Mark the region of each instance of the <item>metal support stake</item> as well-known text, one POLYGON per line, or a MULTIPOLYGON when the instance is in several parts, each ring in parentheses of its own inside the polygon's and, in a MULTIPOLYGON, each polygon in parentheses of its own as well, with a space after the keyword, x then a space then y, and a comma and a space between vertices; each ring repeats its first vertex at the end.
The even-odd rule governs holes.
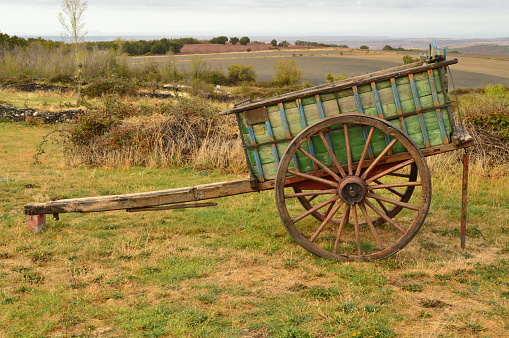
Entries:
POLYGON ((467 201, 468 193, 468 180, 469 160, 469 156, 466 149, 465 151, 464 149, 463 160, 462 159, 463 166, 462 189, 462 200, 461 223, 461 248, 465 250, 466 238, 466 233, 467 213, 468 199, 467 201))

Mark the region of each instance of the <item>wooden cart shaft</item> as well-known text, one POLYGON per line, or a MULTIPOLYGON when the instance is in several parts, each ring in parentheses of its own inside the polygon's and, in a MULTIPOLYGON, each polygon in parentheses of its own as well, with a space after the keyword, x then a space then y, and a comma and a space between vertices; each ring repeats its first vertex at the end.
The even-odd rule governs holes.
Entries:
POLYGON ((148 192, 105 196, 70 199, 66 199, 42 203, 30 203, 25 206, 25 214, 30 215, 58 214, 75 212, 82 213, 121 210, 125 209, 131 211, 136 211, 136 209, 147 208, 182 203, 194 202, 223 197, 236 195, 264 190, 272 189, 274 186, 273 182, 268 182, 261 184, 253 185, 250 179, 240 180, 199 185, 192 187, 179 188, 148 192))

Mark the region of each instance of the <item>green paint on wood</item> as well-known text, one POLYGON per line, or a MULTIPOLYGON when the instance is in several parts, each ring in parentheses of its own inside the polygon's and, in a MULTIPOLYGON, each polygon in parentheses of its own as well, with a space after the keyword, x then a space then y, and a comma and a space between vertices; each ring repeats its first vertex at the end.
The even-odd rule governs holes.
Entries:
MULTIPOLYGON (((410 113, 418 110, 414 101, 418 100, 421 109, 434 108, 437 99, 440 105, 449 103, 449 99, 442 91, 442 84, 439 75, 445 71, 436 68, 433 72, 434 88, 430 82, 428 71, 414 74, 416 93, 412 91, 409 76, 403 76, 395 79, 402 113, 410 113), (432 94, 438 95, 436 100, 432 94), (418 94, 418 99, 413 95, 418 94)), ((289 128, 290 133, 293 138, 305 128, 299 114, 298 99, 282 103, 286 117, 286 125, 283 125, 280 108, 277 104, 266 107, 271 128, 275 140, 281 140, 289 138, 284 128, 289 128)), ((343 113, 355 113, 359 112, 353 89, 347 88, 334 93, 319 94, 320 104, 326 116, 332 116, 343 113)), ((391 81, 386 80, 376 83, 376 87, 384 117, 399 115, 392 88, 391 81)), ((441 145, 444 141, 437 117, 437 111, 433 109, 423 114, 424 122, 431 146, 441 145)), ((357 87, 363 113, 373 116, 380 116, 380 112, 376 104, 371 83, 357 87)), ((259 146, 259 152, 263 167, 265 179, 273 179, 277 172, 272 145, 259 146)), ((350 127, 349 132, 354 161, 358 161, 365 147, 365 139, 369 129, 364 130, 359 127, 350 127)), ((321 112, 318 108, 316 97, 313 95, 301 98, 303 112, 308 127, 321 119, 321 112)), ((404 117, 404 123, 409 137, 421 148, 425 146, 420 123, 417 115, 404 117)), ((345 138, 341 125, 338 130, 330 132, 332 148, 340 163, 346 164, 345 138)), ((389 141, 382 132, 376 131, 370 144, 370 149, 373 153, 366 157, 374 158, 384 150, 389 141)), ((312 137, 314 155, 326 165, 331 165, 331 159, 319 136, 312 137)), ((261 143, 271 142, 265 123, 252 126, 256 137, 256 142, 261 143)), ((252 145, 244 112, 240 112, 239 117, 241 134, 246 144, 252 145)), ((300 170, 305 172, 314 169, 314 163, 298 151, 297 156, 300 170)), ((448 118, 447 109, 443 108, 441 113, 447 137, 451 131, 451 124, 448 118)), ((247 157, 255 172, 258 176, 253 150, 247 150, 247 157)), ((276 144, 278 155, 282 156, 288 146, 288 142, 276 144)), ((398 142, 392 149, 392 153, 400 153, 407 150, 398 142)), ((399 119, 390 121, 399 128, 404 129, 399 119)), ((305 150, 311 152, 308 145, 304 143, 305 150)))
POLYGON ((306 97, 301 99, 303 106, 310 105, 314 105, 316 102, 316 100, 314 96, 310 96, 312 97, 306 97))
POLYGON ((324 110, 325 114, 327 117, 336 115, 340 114, 340 110, 339 109, 337 100, 330 100, 322 102, 322 106, 324 110))

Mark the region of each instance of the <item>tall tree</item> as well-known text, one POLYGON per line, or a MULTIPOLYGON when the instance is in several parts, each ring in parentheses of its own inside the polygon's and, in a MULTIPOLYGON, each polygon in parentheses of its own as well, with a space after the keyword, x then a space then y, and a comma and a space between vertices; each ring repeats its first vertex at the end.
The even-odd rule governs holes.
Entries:
POLYGON ((77 67, 77 106, 81 105, 81 99, 82 65, 80 61, 79 48, 79 43, 83 42, 85 36, 88 32, 85 30, 84 13, 88 6, 87 0, 62 0, 62 12, 59 13, 58 17, 61 24, 65 31, 65 35, 70 37, 74 46, 76 67, 77 67))

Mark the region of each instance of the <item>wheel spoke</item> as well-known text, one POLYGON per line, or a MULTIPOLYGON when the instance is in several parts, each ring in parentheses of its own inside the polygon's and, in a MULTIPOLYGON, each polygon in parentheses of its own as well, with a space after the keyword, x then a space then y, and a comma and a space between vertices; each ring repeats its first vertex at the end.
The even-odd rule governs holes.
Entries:
POLYGON ((334 247, 334 253, 337 254, 338 249, 340 241, 341 234, 345 224, 349 222, 350 209, 350 205, 348 204, 347 203, 341 219, 336 236, 336 239, 334 247))
POLYGON ((396 205, 409 209, 417 211, 419 210, 419 206, 415 206, 410 204, 388 198, 378 195, 368 192, 366 196, 370 198, 374 198, 374 199, 386 202, 391 204, 396 205))
MULTIPOLYGON (((396 190, 391 188, 387 188, 387 190, 391 192, 401 198, 405 195, 404 194, 399 192, 399 191, 396 190)), ((379 180, 375 180, 374 182, 380 185, 381 185, 385 184, 379 180)), ((371 186, 368 186, 368 190, 369 188, 371 186)))
POLYGON ((328 153, 331 158, 332 162, 335 167, 339 172, 342 177, 343 177, 347 176, 341 165, 337 159, 323 133, 320 130, 319 135, 328 153))
POLYGON ((388 174, 390 176, 400 177, 407 178, 411 178, 411 175, 409 174, 399 173, 397 172, 393 172, 388 174))
POLYGON ((423 185, 420 183, 422 182, 415 181, 417 182, 404 182, 400 183, 384 184, 374 185, 368 186, 368 190, 381 189, 387 189, 391 191, 392 192, 393 188, 392 190, 389 188, 400 187, 419 186, 423 185))
POLYGON ((358 255, 361 256, 362 256, 362 248, 360 232, 360 227, 359 225, 357 211, 355 205, 353 205, 352 208, 353 212, 353 216, 355 232, 357 248, 358 255))
POLYGON ((360 176, 361 171, 365 158, 366 155, 369 149, 370 145, 375 129, 376 128, 372 127, 371 128, 368 135, 366 139, 366 141, 360 160, 358 164, 357 169, 355 175, 360 176))
POLYGON ((311 242, 315 242, 314 241, 324 228, 329 222, 339 209, 344 203, 345 202, 341 200, 337 205, 331 204, 331 206, 327 212, 326 215, 327 215, 325 219, 315 233, 310 239, 311 242))
POLYGON ((407 231, 403 228, 392 219, 385 214, 373 205, 369 200, 365 199, 364 202, 367 205, 374 211, 378 214, 386 221, 392 225, 403 234, 407 233, 405 232, 407 231))
POLYGON ((316 158, 310 154, 301 147, 298 149, 307 157, 319 166, 335 179, 339 182, 340 180, 341 182, 341 177, 340 177, 333 171, 328 167, 316 158))
POLYGON ((315 176, 308 174, 295 171, 291 170, 287 170, 287 172, 293 175, 305 178, 311 180, 319 182, 327 185, 333 187, 337 187, 337 182, 335 182, 328 180, 315 176))
POLYGON ((340 199, 340 196, 335 196, 323 202, 308 210, 294 219, 293 220, 294 224, 295 223, 299 221, 305 217, 322 208, 326 205, 330 203, 332 203, 340 199))
POLYGON ((369 173, 378 163, 386 154, 398 141, 397 139, 393 139, 384 149, 370 165, 366 170, 361 177, 361 178, 365 179, 369 173))
POLYGON ((348 170, 348 175, 353 175, 352 160, 352 154, 351 150, 349 137, 348 126, 349 125, 345 124, 343 126, 344 131, 345 145, 345 147, 347 152, 348 170))
MULTIPOLYGON (((313 198, 318 196, 321 195, 329 194, 333 194, 337 192, 337 189, 330 189, 326 190, 322 190, 303 192, 285 195, 285 198, 292 198, 304 196, 312 196, 313 198)), ((313 200, 311 199, 307 200, 309 201, 313 200)))
POLYGON ((382 208, 386 215, 389 215, 389 211, 390 212, 387 208, 380 200, 376 200, 376 201, 381 208, 382 208))
POLYGON ((374 181, 379 178, 394 172, 395 171, 400 169, 413 163, 415 163, 415 159, 410 159, 408 160, 400 163, 376 175, 366 179, 366 184, 368 184, 374 181))
POLYGON ((359 207, 361 210, 368 225, 369 226, 377 244, 380 250, 384 250, 385 248, 371 220, 371 219, 368 214, 365 206, 363 202, 359 203, 359 207))

